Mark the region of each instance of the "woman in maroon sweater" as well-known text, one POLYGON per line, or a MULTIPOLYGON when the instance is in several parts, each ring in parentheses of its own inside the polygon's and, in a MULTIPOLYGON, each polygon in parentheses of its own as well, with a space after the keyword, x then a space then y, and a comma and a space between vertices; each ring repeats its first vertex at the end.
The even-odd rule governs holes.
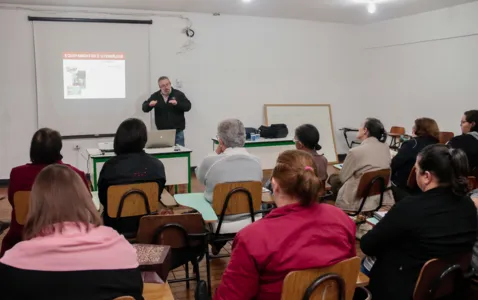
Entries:
MULTIPOLYGON (((17 191, 31 191, 34 180, 41 170, 47 166, 54 163, 63 164, 61 160, 63 156, 60 154, 62 147, 62 142, 61 135, 57 131, 47 128, 41 128, 33 136, 30 149, 30 157, 31 163, 16 167, 11 170, 8 191, 8 200, 12 206, 11 223, 10 228, 3 240, 0 255, 1 258, 6 251, 10 249, 22 240, 23 226, 17 222, 15 214, 15 209, 13 205, 14 195, 17 191)), ((81 171, 72 166, 66 165, 78 173, 88 188, 89 186, 85 174, 81 171)))
POLYGON ((326 267, 355 256, 355 224, 341 209, 327 204, 320 204, 316 202, 317 196, 324 186, 318 175, 317 167, 312 156, 305 151, 284 151, 279 157, 272 176, 272 183, 275 203, 278 207, 262 219, 247 226, 238 233, 234 241, 232 254, 228 267, 223 275, 221 283, 214 296, 214 300, 279 300, 281 296, 282 286, 285 277, 290 271, 326 267))

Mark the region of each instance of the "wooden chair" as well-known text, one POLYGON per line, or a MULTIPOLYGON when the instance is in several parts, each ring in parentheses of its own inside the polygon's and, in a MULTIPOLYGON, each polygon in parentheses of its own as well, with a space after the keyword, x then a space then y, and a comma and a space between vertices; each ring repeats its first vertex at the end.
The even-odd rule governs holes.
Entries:
POLYGON ((470 268, 472 253, 471 252, 453 256, 447 258, 435 259, 429 260, 422 268, 414 292, 413 300, 430 300, 439 299, 445 297, 452 297, 452 299, 465 299, 465 295, 469 286, 469 281, 464 277, 470 268))
POLYGON ((478 181, 476 177, 474 176, 469 176, 468 179, 468 187, 470 191, 477 189, 478 189, 478 181))
POLYGON ((149 182, 147 183, 141 183, 118 185, 110 186, 107 191, 107 198, 108 206, 106 212, 110 218, 117 219, 118 223, 117 230, 128 238, 132 238, 136 236, 136 232, 126 232, 122 227, 121 219, 128 217, 140 217, 145 215, 149 215, 154 212, 157 212, 160 207, 165 208, 165 206, 161 204, 160 206, 160 188, 158 183, 154 182, 149 182))
POLYGON ((392 126, 390 130, 389 135, 391 139, 390 144, 390 148, 396 150, 397 150, 400 148, 401 140, 401 136, 405 135, 405 128, 403 127, 396 126, 392 126))
POLYGON ((440 132, 439 135, 439 143, 442 144, 446 144, 454 137, 454 133, 452 132, 440 132))
POLYGON ((290 272, 286 277, 284 281, 281 297, 282 300, 298 299, 311 300, 352 300, 356 286, 356 282, 360 268, 360 257, 355 257, 325 268, 296 271, 290 272))
POLYGON ((354 212, 347 212, 351 216, 355 216, 359 215, 362 211, 366 201, 368 197, 378 195, 380 195, 380 199, 379 204, 373 211, 378 211, 382 207, 383 203, 384 193, 387 191, 390 179, 391 173, 390 169, 382 169, 380 170, 372 171, 364 173, 361 178, 359 184, 356 195, 357 198, 362 199, 358 211, 354 212))
POLYGON ((205 229, 205 226, 201 214, 195 213, 193 214, 169 215, 155 215, 145 216, 141 218, 136 240, 138 243, 147 244, 167 245, 171 247, 172 264, 168 270, 173 270, 180 266, 185 265, 185 278, 179 279, 169 280, 169 283, 182 282, 186 282, 187 289, 189 286, 189 282, 193 280, 200 281, 199 262, 206 254, 208 283, 210 286, 210 266, 209 266, 207 241, 208 233, 205 229), (189 262, 191 262, 196 276, 189 277, 189 262))
MULTIPOLYGON (((261 213, 262 193, 262 186, 261 182, 235 182, 231 183, 225 183, 217 184, 214 189, 212 207, 219 218, 217 225, 214 223, 211 229, 210 242, 225 242, 233 240, 236 233, 220 233, 224 222, 224 217, 230 215, 244 214, 246 213, 250 215, 251 222, 254 222, 256 214, 261 213)), ((225 257, 223 256, 214 256, 213 258, 225 257)))
POLYGON ((415 189, 418 185, 417 186, 416 173, 416 167, 414 166, 411 171, 408 178, 407 183, 407 187, 412 190, 413 189, 415 189))
POLYGON ((26 220, 29 210, 30 200, 30 196, 31 192, 29 191, 18 191, 16 192, 15 192, 13 201, 15 210, 15 216, 18 223, 18 224, 23 225, 25 224, 26 220))

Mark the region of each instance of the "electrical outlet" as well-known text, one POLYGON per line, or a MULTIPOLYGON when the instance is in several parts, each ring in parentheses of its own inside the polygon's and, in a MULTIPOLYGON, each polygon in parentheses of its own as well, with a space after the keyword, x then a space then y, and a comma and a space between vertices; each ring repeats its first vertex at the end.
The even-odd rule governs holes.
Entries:
POLYGON ((78 145, 75 145, 73 148, 73 150, 77 150, 77 151, 81 149, 82 148, 78 145))

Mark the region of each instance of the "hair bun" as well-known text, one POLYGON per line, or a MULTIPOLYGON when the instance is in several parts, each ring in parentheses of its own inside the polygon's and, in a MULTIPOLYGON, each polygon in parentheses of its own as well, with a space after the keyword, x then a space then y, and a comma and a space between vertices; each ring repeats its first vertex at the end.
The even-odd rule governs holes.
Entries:
POLYGON ((317 144, 315 147, 316 152, 317 151, 319 151, 323 148, 319 145, 321 144, 317 144))

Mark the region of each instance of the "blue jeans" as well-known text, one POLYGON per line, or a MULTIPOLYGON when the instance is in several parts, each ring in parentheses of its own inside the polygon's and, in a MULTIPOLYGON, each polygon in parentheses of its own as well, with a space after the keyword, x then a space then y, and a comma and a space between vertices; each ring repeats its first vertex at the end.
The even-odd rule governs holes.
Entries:
POLYGON ((175 145, 179 145, 184 147, 185 145, 184 131, 181 131, 177 130, 176 133, 175 141, 175 145))

